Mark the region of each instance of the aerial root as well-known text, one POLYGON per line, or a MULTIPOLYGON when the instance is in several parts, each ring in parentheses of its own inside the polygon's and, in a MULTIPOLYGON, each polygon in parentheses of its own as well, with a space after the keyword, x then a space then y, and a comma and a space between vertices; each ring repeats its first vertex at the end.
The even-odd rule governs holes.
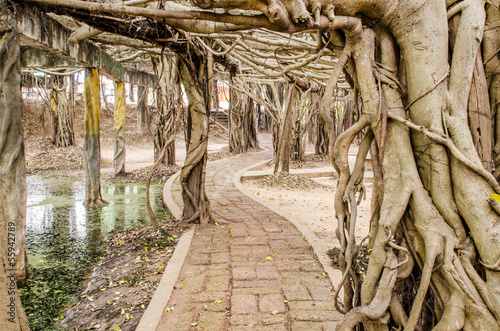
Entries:
POLYGON ((451 138, 441 133, 433 131, 423 126, 417 125, 410 121, 391 112, 388 112, 388 117, 401 123, 405 125, 414 130, 420 131, 427 136, 432 140, 437 143, 441 144, 447 147, 453 157, 454 157, 472 171, 485 179, 494 191, 500 194, 500 186, 495 178, 492 174, 485 170, 481 164, 477 164, 468 159, 455 145, 451 138))
POLYGON ((500 271, 500 258, 496 263, 492 264, 486 264, 480 260, 478 261, 486 268, 495 271, 500 271))
POLYGON ((408 318, 405 312, 402 304, 398 297, 393 293, 391 299, 390 305, 389 307, 391 315, 395 322, 400 326, 404 328, 407 324, 408 318))
POLYGON ((179 218, 179 221, 183 221, 186 223, 190 223, 194 222, 198 218, 200 214, 200 210, 196 202, 196 200, 191 192, 188 188, 187 183, 182 183, 182 187, 184 191, 188 196, 190 200, 190 201, 193 206, 195 210, 194 214, 188 219, 186 219, 184 220, 182 216, 180 220, 179 218))
POLYGON ((410 313, 405 330, 406 331, 413 331, 418 321, 424 300, 429 286, 433 268, 438 253, 436 249, 430 249, 426 253, 426 260, 422 269, 422 273, 421 282, 410 313))
POLYGON ((337 328, 337 330, 353 330, 357 324, 365 321, 372 320, 372 321, 381 319, 381 323, 388 323, 388 317, 387 310, 391 301, 392 293, 397 277, 397 269, 393 268, 398 262, 397 258, 393 251, 390 248, 387 252, 387 257, 385 265, 387 266, 382 273, 377 291, 373 299, 369 305, 354 308, 348 312, 337 328))
MULTIPOLYGON (((403 231, 403 234, 414 260, 422 271, 423 268, 423 264, 414 247, 411 241, 406 224, 404 220, 402 220, 400 224, 403 231)), ((444 306, 436 288, 434 284, 431 281, 430 286, 430 287, 434 297, 437 301, 439 307, 442 311, 444 308, 444 306)), ((407 214, 404 218, 409 217, 407 214)))
MULTIPOLYGON (((146 202, 147 212, 150 219, 150 222, 153 226, 156 231, 159 226, 156 216, 153 211, 151 206, 150 199, 150 187, 152 178, 155 173, 162 162, 170 145, 172 144, 175 138, 175 135, 177 131, 178 123, 181 121, 177 121, 174 123, 174 127, 170 137, 168 139, 164 145, 159 156, 153 166, 150 170, 147 177, 146 184, 146 202)), ((174 121, 175 119, 175 112, 174 114, 174 121)), ((164 138, 165 138, 166 133, 165 131, 164 138)))
POLYGON ((409 254, 408 249, 405 248, 394 243, 393 237, 390 237, 392 238, 388 241, 388 245, 394 249, 402 251, 404 253, 405 257, 403 260, 391 268, 395 269, 405 264, 409 261, 409 254))
POLYGON ((349 195, 350 202, 351 206, 351 215, 348 232, 349 236, 347 243, 347 246, 345 250, 345 259, 347 264, 343 273, 341 281, 334 294, 334 298, 335 308, 340 312, 345 314, 346 312, 344 308, 339 307, 338 302, 338 297, 340 290, 344 285, 346 281, 349 274, 353 275, 352 279, 356 279, 356 276, 352 270, 352 265, 354 257, 353 255, 355 240, 355 227, 357 215, 356 200, 355 194, 352 190, 349 195))
POLYGON ((479 293, 483 301, 486 306, 500 324, 500 306, 498 302, 494 296, 492 296, 485 282, 479 275, 472 264, 470 259, 466 256, 460 256, 461 262, 465 271, 479 293))
POLYGON ((489 197, 485 199, 487 200, 487 201, 494 210, 499 214, 500 214, 500 203, 496 200, 490 197, 489 197))

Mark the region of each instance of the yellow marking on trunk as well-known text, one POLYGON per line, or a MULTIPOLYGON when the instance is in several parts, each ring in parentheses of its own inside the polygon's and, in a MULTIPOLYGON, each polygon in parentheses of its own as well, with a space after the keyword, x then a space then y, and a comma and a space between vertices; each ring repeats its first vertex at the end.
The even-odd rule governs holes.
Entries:
POLYGON ((97 68, 86 69, 86 76, 84 86, 85 118, 85 133, 90 135, 99 133, 100 121, 100 108, 101 110, 100 95, 99 68, 97 68))
POLYGON ((125 87, 123 82, 115 82, 115 100, 114 123, 114 129, 118 130, 119 129, 125 126, 126 119, 125 112, 125 98, 126 96, 125 91, 125 87))
POLYGON ((54 89, 51 91, 51 95, 50 102, 51 108, 55 115, 57 116, 57 93, 54 89))

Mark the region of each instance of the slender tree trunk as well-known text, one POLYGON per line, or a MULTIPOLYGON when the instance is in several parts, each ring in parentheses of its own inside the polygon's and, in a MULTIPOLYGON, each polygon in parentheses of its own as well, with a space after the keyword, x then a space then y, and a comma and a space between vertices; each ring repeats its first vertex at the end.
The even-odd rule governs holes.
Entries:
POLYGON ((243 148, 242 133, 243 102, 243 97, 241 93, 231 86, 235 85, 234 78, 235 73, 231 70, 230 77, 230 90, 229 113, 230 128, 229 133, 229 151, 235 154, 239 154, 244 152, 243 148))
POLYGON ((257 128, 255 116, 255 109, 253 100, 247 96, 245 96, 246 101, 245 104, 244 114, 243 121, 243 144, 245 152, 251 149, 257 149, 259 146, 257 138, 257 128))
POLYGON ((138 88, 138 92, 137 113, 137 127, 140 134, 144 133, 146 124, 146 112, 148 96, 147 95, 147 88, 144 86, 139 85, 138 88))
POLYGON ((131 102, 134 102, 135 101, 134 90, 134 84, 129 84, 129 92, 128 96, 129 96, 131 102))
POLYGON ((217 113, 219 110, 219 106, 220 102, 219 101, 218 84, 218 80, 214 78, 213 80, 212 89, 213 102, 212 103, 212 109, 216 111, 217 113))
POLYGON ((26 282, 29 269, 27 259, 25 234, 26 212, 26 177, 20 103, 21 99, 20 74, 20 62, 19 36, 17 32, 10 31, 0 33, 0 253, 1 257, 0 274, 0 329, 8 331, 15 330, 30 330, 22 305, 17 288, 17 282, 26 282))
MULTIPOLYGON (((266 117, 270 122, 267 122, 270 127, 272 135, 273 151, 273 155, 275 159, 278 157, 279 151, 279 143, 281 132, 280 124, 278 121, 274 121, 268 113, 269 112, 265 111, 266 117)), ((266 97, 270 103, 277 103, 276 100, 278 97, 273 92, 273 88, 269 85, 265 85, 265 91, 266 97)), ((275 115, 278 116, 279 112, 275 115)), ((280 110, 281 108, 276 107, 280 110)))
POLYGON ((210 82, 212 66, 211 56, 199 57, 192 54, 187 55, 179 54, 180 60, 180 74, 186 93, 188 100, 188 106, 186 134, 187 152, 185 162, 180 175, 180 181, 183 191, 182 193, 184 206, 182 219, 188 222, 196 222, 202 224, 207 224, 210 220, 210 206, 205 189, 205 176, 207 159, 208 131, 208 125, 211 99, 210 82))
POLYGON ((114 156, 113 160, 114 170, 114 175, 125 174, 125 162, 126 156, 125 141, 126 119, 125 110, 126 100, 125 87, 123 82, 115 82, 115 99, 114 122, 114 156))
POLYGON ((102 206, 108 203, 102 199, 100 180, 100 133, 100 93, 99 68, 86 68, 85 73, 84 102, 85 104, 85 132, 83 148, 84 150, 84 161, 86 185, 86 192, 84 205, 88 207, 102 206))
POLYGON ((74 145, 74 134, 72 117, 70 109, 66 87, 67 86, 65 77, 58 77, 56 76, 52 78, 51 104, 53 123, 53 130, 52 143, 57 147, 68 147, 74 145))
POLYGON ((302 110, 297 106, 298 100, 295 100, 294 103, 292 124, 290 141, 291 141, 290 151, 291 155, 291 160, 296 161, 300 161, 304 160, 304 151, 303 134, 305 131, 303 127, 302 116, 300 112, 302 110))
MULTIPOLYGON (((176 115, 176 109, 180 92, 178 68, 178 58, 174 53, 162 57, 161 61, 155 62, 155 68, 157 68, 157 76, 160 77, 157 92, 158 116, 156 122, 154 141, 154 160, 158 158, 165 144, 170 138, 174 130, 176 115)), ((175 165, 175 141, 168 146, 162 162, 166 166, 171 165, 175 165)))
POLYGON ((321 115, 317 115, 316 118, 316 133, 315 150, 315 154, 320 155, 328 155, 329 153, 329 136, 327 130, 326 124, 321 115))
POLYGON ((296 95, 296 89, 295 85, 290 85, 289 87, 286 106, 283 122, 281 135, 279 141, 278 154, 276 158, 274 173, 281 172, 289 172, 290 156, 290 139, 292 127, 293 113, 293 105, 295 101, 294 99, 296 95))
POLYGON ((76 77, 74 77, 78 74, 74 74, 69 77, 69 82, 70 86, 69 91, 69 109, 70 119, 72 124, 73 134, 73 142, 75 142, 74 135, 75 112, 76 110, 76 95, 77 85, 78 83, 76 77))

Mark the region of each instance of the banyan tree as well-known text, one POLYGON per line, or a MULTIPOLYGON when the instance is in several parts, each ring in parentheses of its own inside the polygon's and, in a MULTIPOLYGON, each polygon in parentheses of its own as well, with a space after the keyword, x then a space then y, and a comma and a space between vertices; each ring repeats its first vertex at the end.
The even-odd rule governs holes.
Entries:
POLYGON ((365 330, 415 329, 454 330, 498 330, 500 318, 500 204, 495 198, 500 191, 497 179, 500 148, 500 124, 497 110, 500 104, 499 51, 499 0, 428 1, 412 0, 339 1, 335 0, 249 0, 245 1, 201 0, 189 7, 164 1, 160 10, 156 2, 144 7, 135 7, 140 1, 119 4, 66 0, 29 0, 16 2, 71 16, 100 31, 122 35, 132 44, 138 39, 160 49, 167 48, 179 54, 180 76, 188 94, 189 153, 180 179, 184 189, 185 217, 188 221, 208 222, 209 204, 203 185, 210 95, 209 84, 213 63, 237 62, 242 73, 251 67, 255 74, 281 80, 295 89, 325 88, 320 109, 329 137, 332 162, 338 174, 335 209, 338 225, 337 236, 341 245, 340 260, 343 276, 335 291, 337 309, 346 314, 338 328, 349 331, 362 323, 365 330), (364 194, 363 169, 368 151, 371 155, 374 171, 370 235, 365 242, 371 252, 366 275, 358 272, 356 258, 360 243, 355 241, 357 206, 364 194), (332 99, 340 79, 345 80, 358 98, 356 122, 336 137, 329 113, 332 99), (356 137, 361 137, 355 167, 349 168, 348 152, 356 137), (281 51, 295 47, 294 55, 287 57, 281 51), (310 64, 310 71, 300 69, 310 64))

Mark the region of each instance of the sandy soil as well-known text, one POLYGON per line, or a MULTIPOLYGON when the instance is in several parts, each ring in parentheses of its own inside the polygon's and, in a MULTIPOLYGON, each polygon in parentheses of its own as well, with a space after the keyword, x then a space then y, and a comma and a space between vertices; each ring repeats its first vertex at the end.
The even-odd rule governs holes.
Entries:
MULTIPOLYGON (((308 184, 296 185, 289 185, 285 183, 275 186, 266 185, 269 180, 266 176, 263 178, 243 181, 243 185, 252 193, 262 201, 287 212, 292 217, 305 223, 320 239, 327 248, 338 247, 339 242, 335 235, 337 224, 335 217, 334 206, 334 201, 335 189, 337 185, 337 179, 330 177, 311 178, 319 185, 308 184)), ((365 183, 367 192, 366 199, 362 200, 358 210, 358 221, 356 227, 357 234, 355 239, 358 243, 369 234, 370 207, 372 183, 365 183)), ((350 153, 351 163, 354 162, 355 149, 350 153)))
MULTIPOLYGON (((83 129, 84 117, 83 105, 81 101, 77 106, 78 110, 74 114, 75 145, 67 148, 57 148, 50 142, 52 118, 41 102, 35 103, 26 100, 23 104, 23 123, 27 172, 47 175, 78 176, 83 175, 83 143, 84 133, 83 129)), ((154 124, 151 119, 156 115, 148 113, 146 123, 146 129, 144 133, 139 133, 137 126, 137 116, 134 104, 127 104, 126 117, 126 156, 125 169, 127 173, 133 173, 131 180, 135 180, 142 174, 144 178, 147 173, 143 169, 153 166, 154 160, 154 134, 153 130, 154 124)), ((101 177, 106 180, 114 176, 113 162, 114 142, 113 113, 104 108, 101 112, 101 129, 100 133, 101 155, 101 177)), ((219 153, 221 158, 227 154, 222 149, 227 146, 227 133, 218 126, 210 125, 211 134, 208 149, 209 153, 219 153)), ((179 167, 172 169, 159 169, 162 177, 181 167, 185 158, 186 150, 183 131, 177 134, 175 142, 176 146, 176 163, 179 167)))

